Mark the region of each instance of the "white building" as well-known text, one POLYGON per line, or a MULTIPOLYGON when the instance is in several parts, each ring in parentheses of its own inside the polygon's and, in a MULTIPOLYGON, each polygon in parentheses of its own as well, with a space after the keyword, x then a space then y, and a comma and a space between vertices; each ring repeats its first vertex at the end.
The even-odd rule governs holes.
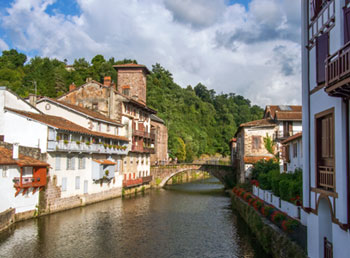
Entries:
POLYGON ((349 49, 350 9, 348 0, 302 0, 302 93, 303 115, 303 206, 308 215, 307 221, 308 235, 308 257, 348 257, 350 253, 350 237, 349 174, 349 99, 350 95, 349 82, 350 72, 349 49))
POLYGON ((284 165, 282 170, 281 168, 281 173, 286 172, 294 172, 296 168, 297 169, 302 169, 303 167, 303 163, 302 142, 302 133, 298 133, 294 135, 289 137, 285 140, 281 142, 283 146, 282 149, 282 154, 283 163, 284 165))
POLYGON ((50 165, 46 163, 27 156, 21 155, 18 152, 18 145, 14 145, 12 151, 3 147, 0 147, 0 193, 1 197, 0 208, 0 213, 14 207, 16 213, 30 213, 33 215, 39 203, 39 191, 43 190, 46 186, 47 168, 50 165))
MULTIPOLYGON (((4 88, 0 88, 0 133, 6 142, 15 143, 30 147, 39 147, 42 153, 47 153, 47 161, 52 168, 49 173, 50 176, 60 190, 61 198, 85 194, 92 194, 99 193, 116 188, 121 189, 123 176, 123 166, 122 157, 128 154, 128 138, 121 136, 93 131, 78 125, 61 117, 57 116, 46 115, 17 96, 4 88), (23 110, 14 109, 13 107, 22 109, 23 110)), ((66 113, 63 115, 74 120, 79 120, 72 111, 70 114, 66 113)))

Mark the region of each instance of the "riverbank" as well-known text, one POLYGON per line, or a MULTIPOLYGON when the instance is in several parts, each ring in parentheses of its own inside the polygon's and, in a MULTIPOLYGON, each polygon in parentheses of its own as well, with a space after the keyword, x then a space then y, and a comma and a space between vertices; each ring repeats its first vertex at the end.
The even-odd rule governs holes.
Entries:
POLYGON ((283 257, 281 258, 299 257, 297 258, 307 257, 305 250, 303 248, 293 241, 292 241, 288 235, 275 225, 265 218, 247 203, 238 197, 230 190, 226 192, 228 192, 231 198, 233 208, 238 212, 250 228, 266 252, 272 255, 272 257, 283 257))

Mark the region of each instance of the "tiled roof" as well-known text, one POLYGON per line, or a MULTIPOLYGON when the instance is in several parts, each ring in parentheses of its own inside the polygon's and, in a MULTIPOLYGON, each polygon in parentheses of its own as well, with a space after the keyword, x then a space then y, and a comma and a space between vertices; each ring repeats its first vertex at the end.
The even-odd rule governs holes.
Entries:
POLYGON ((49 164, 35 159, 31 157, 20 154, 19 153, 19 158, 16 160, 12 158, 12 150, 7 149, 3 147, 0 147, 0 165, 16 165, 21 167, 28 166, 47 167, 49 166, 49 164))
POLYGON ((148 68, 145 65, 130 63, 126 64, 113 65, 113 67, 117 69, 124 68, 144 68, 147 72, 148 74, 149 72, 148 68))
POLYGON ((106 160, 99 160, 93 159, 94 162, 104 165, 115 165, 116 163, 112 161, 108 160, 104 159, 106 160))
POLYGON ((100 120, 104 121, 108 123, 112 123, 117 125, 122 126, 121 124, 114 120, 107 117, 103 115, 98 112, 94 111, 84 107, 80 107, 80 106, 64 102, 64 101, 55 100, 50 98, 45 97, 37 102, 39 103, 43 101, 48 101, 52 103, 55 103, 59 105, 62 105, 68 108, 81 113, 94 119, 100 120))
POLYGON ((265 109, 264 118, 269 118, 279 120, 301 120, 302 114, 302 106, 298 105, 267 105, 265 109), (289 114, 294 114, 292 115, 289 114))
POLYGON ((151 114, 150 117, 151 121, 154 121, 160 123, 165 124, 164 120, 163 120, 157 116, 153 114, 151 114))
POLYGON ((269 119, 263 119, 259 120, 256 120, 241 124, 240 127, 247 127, 264 126, 272 126, 270 127, 276 126, 276 124, 273 120, 269 119))
POLYGON ((63 130, 95 136, 113 139, 125 141, 130 141, 125 137, 119 136, 103 133, 92 131, 76 124, 61 117, 53 116, 42 114, 38 114, 7 108, 5 109, 32 119, 46 124, 53 127, 63 130))
POLYGON ((280 121, 287 120, 287 121, 294 120, 301 121, 302 119, 302 112, 288 112, 276 111, 275 114, 275 119, 280 121))
POLYGON ((299 138, 302 138, 302 132, 298 133, 289 137, 280 143, 285 144, 299 138))
POLYGON ((263 159, 265 160, 269 160, 275 158, 272 156, 245 156, 244 159, 244 163, 249 164, 254 164, 263 159))

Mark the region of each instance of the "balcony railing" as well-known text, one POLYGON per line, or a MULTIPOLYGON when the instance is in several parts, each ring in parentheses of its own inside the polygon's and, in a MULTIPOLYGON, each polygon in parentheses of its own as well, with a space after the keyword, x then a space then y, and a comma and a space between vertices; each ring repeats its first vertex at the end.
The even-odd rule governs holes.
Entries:
POLYGON ((334 189, 335 185, 335 176, 334 169, 333 167, 325 166, 318 166, 318 187, 323 188, 326 190, 330 190, 331 191, 334 189))
POLYGON ((155 135, 154 133, 150 133, 145 131, 139 130, 133 130, 133 135, 136 136, 142 137, 144 138, 155 139, 155 135))
POLYGON ((113 146, 109 147, 102 144, 98 144, 94 143, 88 145, 84 142, 78 144, 75 142, 65 142, 62 140, 58 141, 49 141, 48 146, 48 151, 60 151, 93 153, 114 154, 125 155, 128 153, 128 148, 124 148, 113 146))
POLYGON ((309 47, 315 46, 314 45, 317 37, 323 33, 325 33, 329 31, 335 24, 335 0, 331 0, 327 2, 327 3, 309 25, 309 47))
POLYGON ((152 181, 153 177, 151 176, 145 176, 147 177, 142 177, 142 182, 143 184, 148 183, 150 183, 152 181))
MULTIPOLYGON (((340 82, 341 83, 342 81, 350 76, 350 42, 346 44, 340 49, 335 53, 327 58, 326 63, 325 70, 326 68, 326 73, 325 86, 328 87, 340 82)), ((341 86, 343 85, 338 85, 341 86)))
POLYGON ((143 182, 142 178, 139 178, 135 179, 123 180, 123 187, 131 187, 141 185, 143 182))
POLYGON ((20 178, 21 177, 16 177, 13 179, 14 185, 14 187, 19 188, 23 188, 38 187, 45 186, 46 184, 46 180, 42 179, 39 177, 22 177, 22 181, 20 178))

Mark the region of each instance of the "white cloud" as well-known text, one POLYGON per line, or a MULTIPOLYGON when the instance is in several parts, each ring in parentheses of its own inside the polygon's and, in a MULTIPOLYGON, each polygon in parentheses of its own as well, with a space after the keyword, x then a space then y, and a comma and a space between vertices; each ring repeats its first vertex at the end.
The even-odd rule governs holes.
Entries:
POLYGON ((9 48, 5 41, 0 38, 0 51, 6 50, 10 49, 9 48))
POLYGON ((72 63, 75 58, 84 57, 89 60, 97 54, 103 54, 107 58, 113 56, 118 59, 131 58, 149 66, 158 62, 172 73, 176 82, 185 87, 190 84, 194 87, 199 81, 218 92, 233 92, 242 95, 263 106, 267 104, 291 104, 300 103, 300 84, 299 1, 281 0, 252 0, 247 10, 239 4, 224 6, 225 0, 131 0, 126 2, 122 0, 77 0, 82 13, 74 17, 56 13, 51 16, 45 12, 46 7, 55 1, 43 0, 16 0, 5 16, 1 17, 3 26, 12 42, 13 46, 23 51, 37 51, 40 55, 67 59, 72 63))

